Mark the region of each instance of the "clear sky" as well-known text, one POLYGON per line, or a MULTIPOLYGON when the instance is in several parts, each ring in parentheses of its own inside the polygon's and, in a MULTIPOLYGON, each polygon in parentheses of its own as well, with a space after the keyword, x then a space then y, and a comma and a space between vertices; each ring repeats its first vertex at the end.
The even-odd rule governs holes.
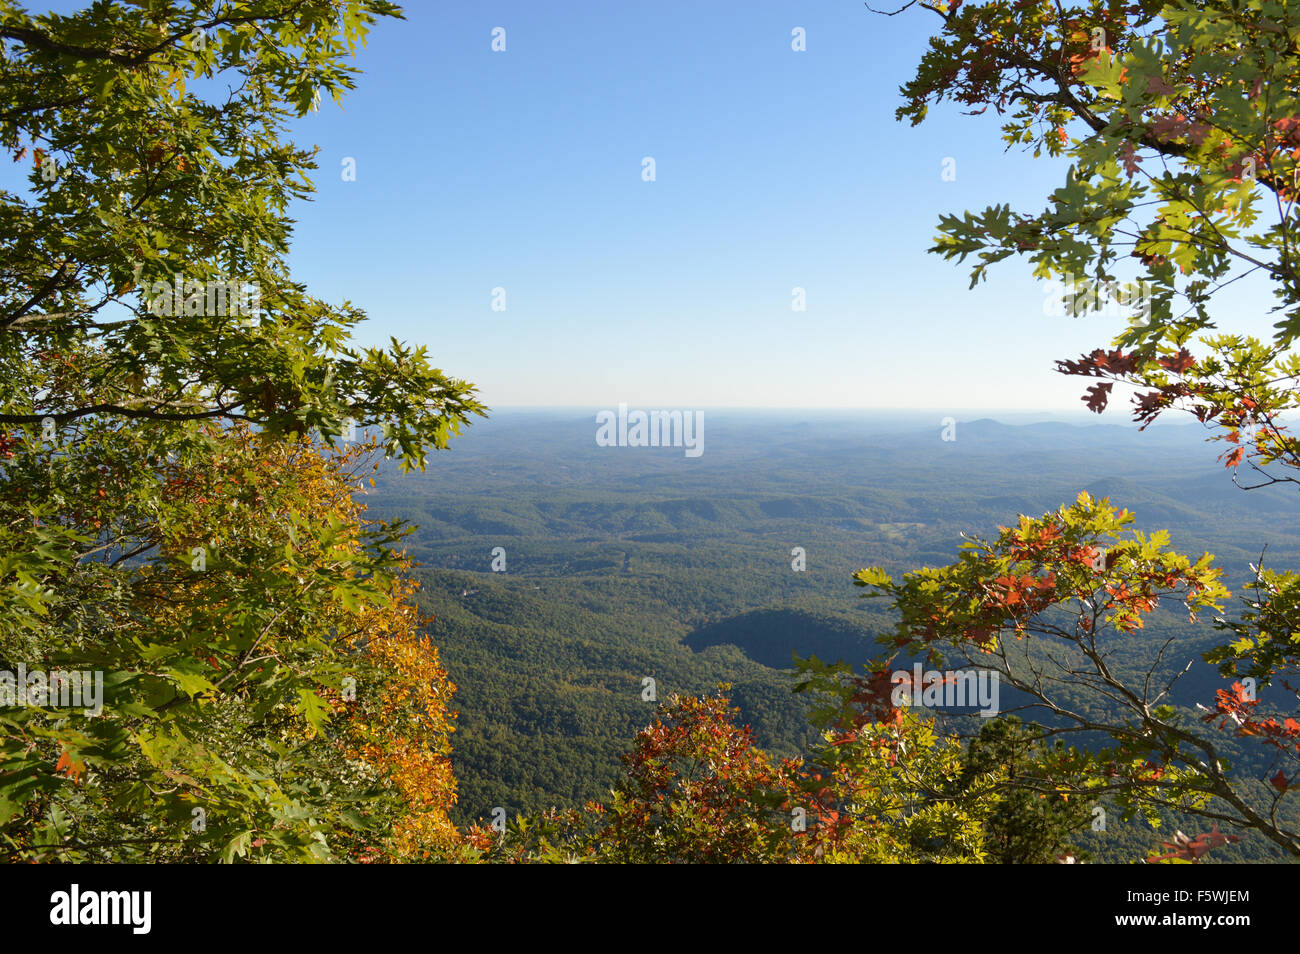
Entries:
POLYGON ((806 407, 1079 409, 1083 382, 1056 374, 1052 362, 1110 342, 1120 319, 1045 317, 1045 291, 1024 262, 1004 261, 988 282, 969 292, 966 268, 927 254, 940 215, 1004 201, 1032 210, 1063 180, 1064 165, 1003 148, 994 114, 969 118, 946 106, 916 128, 895 121, 899 85, 912 76, 937 17, 917 8, 892 18, 872 14, 857 0, 596 2, 414 2, 402 21, 380 23, 357 62, 364 72, 341 109, 328 102, 295 126, 298 142, 320 146, 316 201, 295 206, 294 272, 319 298, 353 301, 371 315, 360 336, 369 344, 397 338, 428 345, 438 367, 476 383, 489 406, 531 405, 709 407, 806 407), (795 287, 806 290, 806 311, 791 310, 795 287), (807 51, 792 50, 792 30, 804 29, 807 51), (496 26, 505 28, 505 52, 491 49, 496 26), (655 181, 643 180, 643 158, 655 160, 655 181), (356 181, 344 181, 342 163, 355 159, 356 181), (491 308, 496 288, 505 289, 505 311, 491 308), (955 161, 955 182, 940 175, 949 156, 955 161))

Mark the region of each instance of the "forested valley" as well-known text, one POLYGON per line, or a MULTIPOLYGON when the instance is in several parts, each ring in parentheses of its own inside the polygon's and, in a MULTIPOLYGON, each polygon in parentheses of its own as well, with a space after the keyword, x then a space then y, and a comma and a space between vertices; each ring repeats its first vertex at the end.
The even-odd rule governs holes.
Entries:
MULTIPOLYGON (((692 461, 675 448, 601 449, 593 443, 594 413, 532 409, 496 411, 421 475, 383 474, 364 499, 373 513, 416 523, 407 548, 418 561, 419 603, 457 689, 453 763, 459 786, 458 821, 489 823, 496 807, 511 816, 602 799, 617 782, 623 755, 656 706, 643 698, 643 678, 654 678, 657 696, 707 694, 723 681, 761 747, 781 756, 803 755, 814 738, 804 700, 793 692, 792 655, 863 664, 882 653, 875 637, 891 627, 889 607, 861 598, 851 579, 861 566, 878 564, 896 572, 955 561, 963 533, 989 533, 1020 515, 1049 511, 1081 488, 1134 512, 1142 531, 1169 530, 1174 550, 1213 553, 1230 578, 1244 583, 1265 546, 1270 559, 1285 563, 1300 555, 1300 499, 1242 491, 1206 453, 1202 429, 1193 424, 1147 430, 1082 421, 1009 424, 986 418, 958 422, 947 436, 940 415, 706 411, 706 454, 692 461)), ((1135 670, 1166 637, 1176 637, 1170 658, 1193 667, 1178 682, 1177 702, 1187 712, 1229 684, 1199 657, 1216 641, 1213 626, 1164 609, 1113 650, 1135 670)), ((1099 860, 1132 861, 1186 818, 1169 818, 1160 830, 1139 819, 1109 822, 1105 834, 1083 826, 1076 842, 1099 860)), ((1273 847, 1253 838, 1221 853, 1227 860, 1274 858, 1273 847)), ((978 732, 970 717, 955 731, 978 732)), ((1082 693, 1069 701, 1096 705, 1082 693)))

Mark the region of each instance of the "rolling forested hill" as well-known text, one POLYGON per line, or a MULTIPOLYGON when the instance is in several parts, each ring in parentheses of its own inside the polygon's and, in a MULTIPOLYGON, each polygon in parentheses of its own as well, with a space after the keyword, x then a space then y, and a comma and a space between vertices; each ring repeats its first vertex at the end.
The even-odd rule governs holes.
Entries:
MULTIPOLYGON (((418 524, 407 549, 421 562, 422 609, 435 617, 428 628, 457 686, 458 730, 453 738, 462 820, 580 802, 605 795, 619 770, 618 756, 653 713, 648 678, 659 700, 727 683, 763 748, 794 755, 811 739, 801 699, 789 690, 791 653, 860 662, 878 653, 872 638, 890 624, 886 608, 850 584, 853 571, 875 563, 895 572, 953 561, 963 532, 989 534, 1021 513, 1036 515, 1055 509, 1085 489, 1135 513, 1140 530, 1169 529, 1173 547, 1191 555, 1214 552, 1234 590, 1266 545, 1270 564, 1292 568, 1300 558, 1300 497, 1275 488, 1248 492, 1235 487, 1198 427, 1165 425, 1140 433, 1128 426, 1054 423, 1008 424, 986 419, 957 422, 954 440, 944 441, 940 416, 705 412, 704 454, 690 459, 680 447, 599 447, 594 412, 505 411, 474 427, 419 475, 383 469, 367 501, 373 515, 418 524), (807 569, 794 570, 799 547, 807 569)), ((1136 667, 1164 637, 1174 635, 1178 668, 1195 659, 1176 702, 1190 706, 1224 683, 1197 655, 1214 640, 1210 625, 1162 613, 1120 653, 1136 667)), ((1108 835, 1085 838, 1098 856, 1137 857, 1154 841, 1150 829, 1113 822, 1108 835)), ((1249 839, 1220 857, 1268 857, 1267 848, 1249 839)))

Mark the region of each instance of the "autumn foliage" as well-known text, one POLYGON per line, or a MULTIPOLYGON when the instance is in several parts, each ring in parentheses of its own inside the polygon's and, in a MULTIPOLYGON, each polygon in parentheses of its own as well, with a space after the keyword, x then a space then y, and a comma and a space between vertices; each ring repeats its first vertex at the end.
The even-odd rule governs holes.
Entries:
MULTIPOLYGON (((360 469, 374 444, 336 451, 304 439, 273 439, 242 428, 208 430, 181 456, 143 460, 118 452, 78 468, 76 457, 96 454, 94 435, 59 450, 23 443, 9 466, 24 467, 28 456, 52 456, 84 473, 50 531, 91 537, 80 545, 93 555, 96 536, 105 557, 68 562, 49 572, 39 611, 25 626, 7 625, 1 647, 6 661, 32 658, 29 643, 61 668, 103 671, 106 697, 98 718, 49 707, 9 709, 0 721, 8 775, 0 779, 6 848, 11 857, 41 859, 422 860, 455 851, 460 839, 446 815, 456 797, 449 759, 452 685, 422 631, 400 550, 401 529, 365 520, 360 469), (131 560, 115 559, 129 530, 131 560)), ((0 505, 22 506, 10 484, 0 505)))

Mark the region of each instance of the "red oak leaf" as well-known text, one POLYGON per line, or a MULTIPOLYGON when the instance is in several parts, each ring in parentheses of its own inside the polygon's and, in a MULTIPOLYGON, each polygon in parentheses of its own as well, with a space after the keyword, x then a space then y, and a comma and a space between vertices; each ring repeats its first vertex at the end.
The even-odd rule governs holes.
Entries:
POLYGON ((1105 382, 1089 387, 1083 399, 1090 411, 1101 414, 1107 405, 1110 392, 1113 386, 1111 382, 1105 382))

